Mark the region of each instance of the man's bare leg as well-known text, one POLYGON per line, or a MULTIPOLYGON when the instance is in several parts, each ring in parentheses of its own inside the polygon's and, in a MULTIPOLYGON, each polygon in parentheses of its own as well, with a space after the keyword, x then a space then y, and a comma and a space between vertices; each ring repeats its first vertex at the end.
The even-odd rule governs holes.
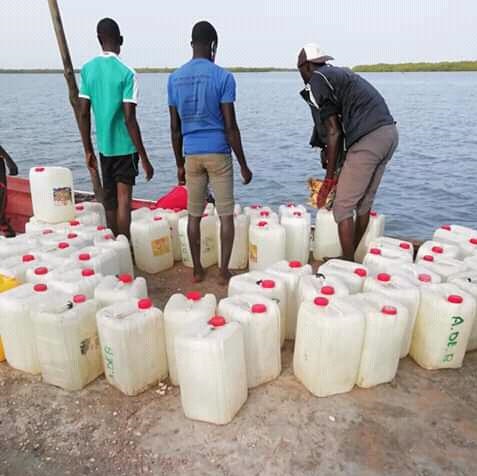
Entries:
POLYGON ((200 229, 201 217, 196 217, 189 215, 188 220, 188 229, 187 229, 190 248, 192 257, 193 265, 193 278, 196 283, 203 281, 205 274, 205 272, 202 266, 200 258, 201 252, 201 231, 200 229))
POLYGON ((355 250, 355 252, 357 248, 367 229, 369 222, 370 218, 370 214, 369 212, 367 213, 362 215, 358 215, 356 218, 355 227, 355 236, 354 240, 355 250))
POLYGON ((121 183, 117 183, 118 208, 117 211, 117 235, 122 234, 129 238, 130 236, 131 209, 132 191, 132 186, 121 183))
POLYGON ((224 285, 228 284, 231 274, 228 268, 229 266, 234 241, 235 231, 233 215, 220 216, 221 228, 221 267, 219 271, 219 284, 224 285))
POLYGON ((339 236, 343 252, 342 259, 354 261, 355 244, 355 236, 354 223, 353 216, 342 221, 338 224, 339 236))

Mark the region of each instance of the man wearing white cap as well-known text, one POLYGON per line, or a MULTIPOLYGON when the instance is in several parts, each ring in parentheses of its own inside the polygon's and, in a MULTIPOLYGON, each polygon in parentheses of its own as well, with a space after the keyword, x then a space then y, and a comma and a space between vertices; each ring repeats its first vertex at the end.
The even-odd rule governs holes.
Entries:
POLYGON ((328 65, 327 61, 335 59, 328 55, 316 44, 308 44, 298 54, 298 68, 305 84, 309 85, 311 92, 311 102, 318 110, 320 114, 313 114, 314 119, 321 121, 317 126, 326 130, 326 144, 323 165, 326 169, 326 177, 318 197, 318 208, 323 207, 331 190, 336 186, 336 195, 333 211, 335 219, 338 224, 340 240, 343 250, 343 258, 353 261, 355 251, 368 225, 371 208, 386 166, 397 147, 399 139, 396 125, 383 97, 369 82, 349 69, 328 65), (339 176, 337 176, 337 160, 343 141, 346 153, 346 157, 339 176))

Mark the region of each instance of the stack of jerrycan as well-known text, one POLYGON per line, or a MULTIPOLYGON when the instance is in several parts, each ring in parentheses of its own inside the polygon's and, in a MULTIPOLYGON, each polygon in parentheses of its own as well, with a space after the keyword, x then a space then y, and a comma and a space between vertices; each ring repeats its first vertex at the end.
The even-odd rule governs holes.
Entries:
MULTIPOLYGON (((250 216, 243 214, 234 214, 234 223, 235 233, 232 251, 229 264, 229 269, 238 270, 245 270, 248 266, 249 238, 250 216)), ((221 240, 220 236, 221 230, 220 220, 219 219, 217 229, 218 257, 218 265, 221 266, 222 259, 221 258, 221 240)))
POLYGON ((436 241, 453 245, 459 247, 459 257, 464 258, 477 254, 477 230, 470 228, 457 225, 444 225, 435 231, 433 238, 436 241))
POLYGON ((11 367, 28 373, 37 374, 41 371, 37 350, 34 327, 33 314, 40 311, 54 299, 57 293, 44 284, 33 284, 27 283, 0 294, 0 334, 2 338, 6 359, 11 367))
POLYGON ((455 284, 451 283, 442 283, 428 286, 421 288, 421 301, 415 327, 410 354, 413 359, 422 367, 426 369, 458 368, 462 365, 475 320, 476 300, 455 284))
POLYGON ((363 263, 367 268, 370 275, 375 275, 382 272, 387 272, 390 268, 395 269, 395 267, 402 263, 413 263, 413 254, 414 252, 412 243, 387 237, 381 237, 370 243, 368 252, 364 258, 363 263))
MULTIPOLYGON (((5 276, 0 274, 0 293, 3 293, 18 286, 20 282, 16 279, 11 277, 5 276)), ((1 321, 0 323, 0 362, 4 361, 5 360, 5 356, 4 349, 1 337, 1 321)))
POLYGON ((295 375, 312 394, 322 397, 350 391, 357 382, 365 333, 365 317, 362 311, 354 305, 346 301, 347 297, 330 300, 325 297, 318 297, 313 301, 306 301, 301 305, 298 318, 293 365, 295 375))
POLYGON ((162 312, 153 306, 152 301, 146 297, 142 299, 131 299, 113 304, 100 310, 97 314, 97 321, 105 374, 109 383, 125 394, 131 396, 137 395, 168 376, 164 329, 164 324, 162 312))
POLYGON ((233 276, 229 283, 228 292, 228 297, 244 294, 259 294, 276 302, 280 309, 280 337, 281 345, 283 345, 286 337, 288 302, 288 297, 287 286, 284 279, 272 274, 260 271, 252 271, 241 275, 233 276))
POLYGON ((368 226, 356 250, 355 255, 355 261, 362 263, 369 249, 369 245, 378 238, 384 235, 385 225, 385 215, 379 214, 375 211, 371 211, 368 226))
POLYGON ((175 348, 182 406, 186 417, 219 425, 229 423, 247 400, 248 393, 247 382, 247 372, 243 331, 239 323, 227 321, 223 316, 211 316, 207 322, 195 321, 175 339, 175 348))
POLYGON ((419 248, 416 258, 418 262, 423 256, 428 255, 439 258, 442 257, 458 259, 460 255, 460 251, 458 246, 451 244, 443 243, 436 241, 425 241, 419 248))
POLYGON ((98 304, 99 308, 110 306, 116 303, 133 299, 139 299, 148 297, 147 285, 146 280, 142 277, 137 277, 135 280, 131 274, 122 274, 118 276, 105 276, 95 288, 94 296, 98 304))
POLYGON ((264 270, 278 262, 285 260, 286 248, 286 238, 285 229, 279 224, 266 220, 260 220, 255 224, 251 223, 249 234, 249 270, 264 270))
POLYGON ((280 209, 280 223, 285 230, 286 238, 286 249, 285 256, 288 261, 299 261, 306 264, 309 260, 310 256, 311 222, 311 217, 304 207, 294 206, 296 207, 282 207, 280 209))
POLYGON ((0 275, 7 276, 15 279, 21 283, 24 283, 26 279, 26 273, 29 269, 38 267, 40 262, 39 256, 33 253, 27 253, 29 254, 11 256, 10 258, 0 259, 0 275))
POLYGON ((444 282, 448 280, 452 275, 463 272, 468 268, 467 264, 460 260, 454 258, 442 256, 434 254, 424 254, 421 258, 416 261, 417 264, 429 270, 429 271, 439 275, 444 282))
POLYGON ((95 290, 103 279, 103 276, 92 269, 68 268, 58 268, 47 274, 48 278, 46 281, 49 287, 69 296, 84 295, 89 299, 94 298, 95 290))
POLYGON ((131 239, 133 247, 136 264, 140 270, 150 273, 157 273, 173 267, 174 261, 173 245, 171 231, 169 223, 165 216, 159 214, 151 213, 143 218, 132 223, 131 228, 131 239))
MULTIPOLYGON (((393 300, 400 303, 406 307, 408 311, 408 320, 401 349, 401 359, 408 355, 414 330, 415 323, 420 301, 420 288, 411 280, 401 275, 397 274, 392 275, 387 273, 379 273, 377 276, 368 278, 365 283, 363 291, 371 293, 381 293, 393 300)), ((397 265, 395 269, 400 269, 397 265)))
POLYGON ((369 274, 368 270, 364 265, 344 260, 336 259, 332 259, 321 265, 318 270, 318 273, 326 278, 336 278, 345 284, 348 289, 350 294, 354 294, 362 292, 365 280, 369 274))
POLYGON ((227 298, 220 301, 218 308, 219 315, 223 316, 226 320, 239 323, 243 330, 248 389, 252 388, 277 378, 281 371, 280 330, 280 311, 278 305, 271 300, 257 294, 244 294, 227 298))
MULTIPOLYGON (((216 215, 205 213, 202 218, 200 224, 201 237, 200 256, 202 267, 207 268, 217 264, 218 257, 217 248, 217 224, 218 218, 216 215)), ((191 254, 187 230, 188 226, 188 216, 180 218, 178 227, 182 253, 182 260, 185 267, 193 267, 192 256, 191 254)))
POLYGON ((270 267, 266 271, 266 272, 278 277, 285 283, 287 291, 287 312, 285 336, 286 339, 294 339, 296 334, 296 324, 299 305, 299 301, 297 293, 298 289, 298 285, 301 279, 306 276, 311 276, 312 272, 312 267, 299 261, 281 261, 270 267))
POLYGON ((96 323, 96 303, 93 299, 89 299, 84 295, 70 295, 59 293, 55 293, 51 300, 40 310, 33 313, 34 328, 39 362, 43 380, 48 383, 70 391, 80 390, 103 373, 101 354, 96 323))
POLYGON ((170 380, 173 385, 179 385, 178 375, 176 362, 175 341, 176 337, 189 328, 197 322, 205 323, 215 314, 217 302, 215 296, 212 294, 203 295, 199 292, 194 291, 186 294, 175 294, 171 296, 164 309, 164 319, 166 342, 167 355, 170 380))

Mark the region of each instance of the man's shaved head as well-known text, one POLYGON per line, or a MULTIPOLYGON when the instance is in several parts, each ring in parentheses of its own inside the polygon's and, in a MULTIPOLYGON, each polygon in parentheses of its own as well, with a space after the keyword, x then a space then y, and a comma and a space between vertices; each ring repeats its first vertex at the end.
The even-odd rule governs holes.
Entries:
POLYGON ((101 44, 108 43, 112 43, 119 44, 121 41, 121 35, 120 31, 119 26, 113 19, 109 18, 104 18, 98 22, 97 29, 97 34, 101 44))
POLYGON ((202 21, 195 24, 192 31, 192 43, 198 45, 209 46, 213 43, 217 43, 218 39, 217 33, 213 25, 206 21, 202 21))

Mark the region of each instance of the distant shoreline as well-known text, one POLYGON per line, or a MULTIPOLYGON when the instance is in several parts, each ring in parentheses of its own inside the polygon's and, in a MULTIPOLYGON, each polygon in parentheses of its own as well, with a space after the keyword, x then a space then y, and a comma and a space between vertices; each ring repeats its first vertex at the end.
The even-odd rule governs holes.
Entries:
POLYGON ((415 63, 403 63, 393 64, 383 63, 368 65, 358 65, 353 68, 353 71, 358 72, 420 72, 468 72, 477 71, 477 61, 458 61, 456 62, 445 62, 431 63, 427 62, 415 63))
MULTIPOLYGON (((226 69, 229 71, 236 73, 256 73, 279 72, 289 72, 296 71, 296 69, 288 68, 256 67, 258 68, 244 67, 231 67, 226 69)), ((63 69, 48 69, 34 68, 32 69, 0 69, 0 74, 63 74, 63 69)), ((177 68, 135 68, 136 72, 141 73, 163 73, 168 74, 174 72, 177 68)), ((79 69, 75 69, 75 73, 79 73, 79 69)))

